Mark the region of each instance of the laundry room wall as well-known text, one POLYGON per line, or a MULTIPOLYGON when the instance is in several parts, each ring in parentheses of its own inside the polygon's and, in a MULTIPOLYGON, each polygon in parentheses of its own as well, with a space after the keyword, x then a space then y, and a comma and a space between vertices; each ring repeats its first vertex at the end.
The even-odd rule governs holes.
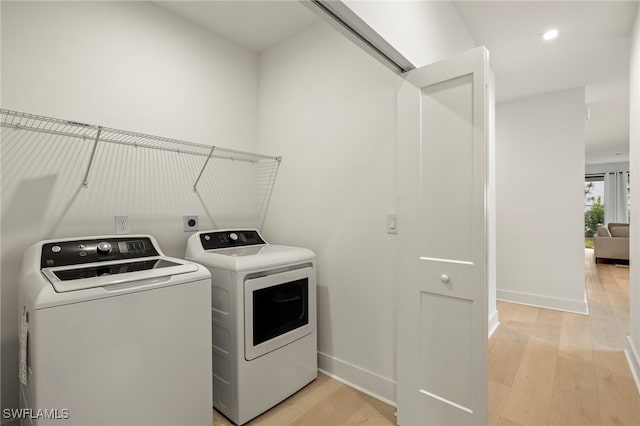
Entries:
MULTIPOLYGON (((257 56, 177 17, 149 2, 20 2, 2 1, 2 85, 2 108, 249 151, 257 151, 257 56)), ((92 146, 91 142, 21 136, 12 129, 2 129, 2 257, 1 261, 2 345, 2 408, 17 408, 17 282, 22 254, 29 245, 41 239, 115 233, 114 215, 129 215, 131 232, 155 235, 168 255, 183 256, 189 234, 183 231, 182 215, 199 214, 201 230, 212 226, 209 212, 218 226, 246 226, 255 221, 255 170, 241 162, 217 162, 208 169, 199 185, 200 197, 191 190, 205 157, 106 144, 99 145, 86 189, 81 186, 92 146), (254 197, 236 199, 238 193, 254 197)))
MULTIPOLYGON (((460 17, 454 4, 450 2, 434 1, 377 2, 344 0, 345 5, 415 66, 421 67, 453 55, 476 47, 477 43, 460 17)), ((494 331, 499 324, 498 314, 496 306, 496 272, 495 169, 495 108, 490 113, 489 128, 491 151, 489 160, 488 225, 488 248, 489 254, 488 281, 488 312, 490 334, 494 331)), ((491 71, 491 81, 489 88, 490 106, 495 107, 495 92, 496 88, 495 77, 491 71)))
POLYGON ((274 191, 264 230, 267 240, 311 248, 317 254, 318 332, 319 368, 389 400, 394 402, 395 364, 394 286, 397 237, 386 233, 386 214, 396 212, 395 148, 396 92, 402 80, 325 23, 321 22, 260 56, 260 150, 280 152, 289 160, 281 165, 278 184, 274 191))
MULTIPOLYGON (((260 149, 266 152, 280 152, 288 161, 282 165, 263 232, 270 241, 307 247, 316 252, 318 265, 318 334, 319 368, 384 400, 395 402, 396 367, 395 288, 398 284, 396 280, 397 237, 386 233, 386 216, 397 209, 396 98, 402 79, 325 23, 321 22, 261 55, 260 59, 259 120, 260 149)), ((413 232, 404 228, 399 217, 398 232, 413 232)), ((459 28, 453 26, 447 29, 455 37, 459 28)), ((432 37, 447 39, 447 31, 432 37)))
POLYGON ((499 260, 497 267, 497 295, 498 299, 562 310, 587 313, 587 305, 584 283, 584 254, 583 203, 585 131, 584 106, 584 88, 577 88, 497 104, 496 120, 497 142, 497 256, 499 260))

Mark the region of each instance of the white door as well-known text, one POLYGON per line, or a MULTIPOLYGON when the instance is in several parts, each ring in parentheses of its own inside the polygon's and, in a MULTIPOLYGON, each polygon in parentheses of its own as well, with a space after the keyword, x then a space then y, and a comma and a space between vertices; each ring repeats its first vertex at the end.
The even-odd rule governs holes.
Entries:
POLYGON ((400 230, 400 263, 397 306, 398 317, 398 425, 486 425, 487 401, 487 218, 486 207, 487 167, 487 104, 488 50, 480 47, 437 63, 409 72, 398 94, 398 171, 400 230))

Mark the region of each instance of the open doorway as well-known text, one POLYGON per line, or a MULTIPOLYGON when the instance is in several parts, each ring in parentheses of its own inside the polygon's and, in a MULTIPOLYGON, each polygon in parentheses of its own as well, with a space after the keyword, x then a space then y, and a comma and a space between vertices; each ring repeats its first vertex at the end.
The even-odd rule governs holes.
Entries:
POLYGON ((597 227, 604 224, 605 216, 604 191, 604 174, 585 175, 584 196, 585 194, 584 205, 585 246, 588 249, 593 249, 593 238, 597 231, 597 227))
POLYGON ((625 163, 607 165, 606 168, 610 171, 586 174, 584 185, 584 217, 585 249, 593 249, 596 262, 600 260, 628 266, 630 248, 629 243, 630 201, 630 174, 626 171, 629 166, 625 163))

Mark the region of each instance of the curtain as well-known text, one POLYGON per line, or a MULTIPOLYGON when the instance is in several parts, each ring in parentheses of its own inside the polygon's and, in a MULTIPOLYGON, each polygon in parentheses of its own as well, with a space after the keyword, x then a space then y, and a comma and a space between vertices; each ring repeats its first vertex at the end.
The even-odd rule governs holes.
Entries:
POLYGON ((611 172, 605 174, 604 185, 605 222, 606 223, 628 223, 627 200, 627 190, 628 172, 611 172))

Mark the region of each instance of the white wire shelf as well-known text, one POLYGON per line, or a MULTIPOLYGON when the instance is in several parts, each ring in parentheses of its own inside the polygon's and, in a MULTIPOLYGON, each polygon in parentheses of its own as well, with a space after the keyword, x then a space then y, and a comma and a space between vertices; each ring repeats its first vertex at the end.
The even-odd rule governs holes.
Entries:
MULTIPOLYGON (((23 143, 31 144, 33 140, 29 134, 46 145, 67 140, 81 141, 91 145, 88 161, 83 167, 84 175, 82 187, 87 189, 94 161, 104 161, 104 155, 97 155, 99 145, 105 143, 138 148, 143 148, 203 157, 202 163, 196 161, 192 170, 194 181, 192 187, 193 192, 197 194, 212 222, 215 226, 213 215, 209 211, 205 203, 217 190, 211 187, 212 170, 217 170, 228 160, 254 164, 257 168, 258 183, 259 227, 261 228, 264 222, 281 160, 280 156, 272 156, 198 143, 129 131, 69 120, 49 117, 6 109, 0 109, 0 127, 4 129, 2 136, 3 142, 14 146, 23 143), (203 178, 207 183, 204 198, 198 189, 198 185, 203 178)), ((231 181, 225 180, 227 186, 231 181)))
POLYGON ((101 126, 21 112, 4 109, 0 109, 1 122, 0 126, 12 128, 30 130, 35 132, 46 133, 87 140, 113 143, 175 152, 201 156, 241 161, 256 162, 263 159, 280 161, 280 157, 271 156, 197 143, 101 126))

